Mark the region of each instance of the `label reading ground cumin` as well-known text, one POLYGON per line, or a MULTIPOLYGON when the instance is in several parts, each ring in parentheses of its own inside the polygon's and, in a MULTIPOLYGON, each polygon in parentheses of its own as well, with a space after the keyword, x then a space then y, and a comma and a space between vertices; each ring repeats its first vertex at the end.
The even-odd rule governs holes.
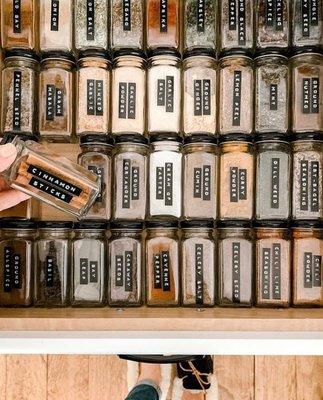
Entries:
POLYGON ((193 197, 202 199, 206 201, 210 201, 211 199, 211 165, 203 165, 203 167, 201 168, 194 168, 193 183, 193 197))

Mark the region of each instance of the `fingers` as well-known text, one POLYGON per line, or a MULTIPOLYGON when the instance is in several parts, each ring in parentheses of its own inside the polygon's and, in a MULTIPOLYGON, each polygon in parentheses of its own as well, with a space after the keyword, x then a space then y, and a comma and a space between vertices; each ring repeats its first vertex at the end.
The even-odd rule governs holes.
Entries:
POLYGON ((15 146, 11 143, 6 143, 8 144, 2 145, 0 147, 0 172, 4 171, 5 170, 12 164, 16 157, 17 153, 15 146))
POLYGON ((7 190, 0 193, 0 211, 10 208, 20 203, 21 202, 26 200, 30 198, 30 196, 29 196, 24 193, 17 190, 12 189, 8 190, 7 190))

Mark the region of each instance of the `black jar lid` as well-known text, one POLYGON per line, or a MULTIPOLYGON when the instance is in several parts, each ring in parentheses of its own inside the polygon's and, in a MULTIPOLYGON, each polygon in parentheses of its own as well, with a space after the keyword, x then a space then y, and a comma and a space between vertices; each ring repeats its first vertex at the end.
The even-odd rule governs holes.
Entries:
POLYGON ((73 227, 73 222, 71 221, 39 221, 38 224, 38 228, 41 229, 72 229, 73 227))
POLYGON ((12 48, 14 49, 6 50, 4 54, 5 58, 14 57, 22 57, 30 59, 37 61, 39 61, 39 57, 35 51, 31 50, 16 48, 12 48))
POLYGON ((182 143, 182 138, 179 134, 175 133, 159 133, 155 134, 151 134, 150 137, 150 141, 151 143, 163 141, 171 141, 175 142, 182 143))
POLYGON ((254 224, 254 227, 257 228, 269 228, 267 229, 274 228, 279 229, 279 228, 283 229, 287 229, 288 227, 288 223, 287 221, 277 220, 264 220, 260 221, 256 221, 254 224))
POLYGON ((287 59, 287 54, 286 50, 273 47, 267 47, 269 48, 259 49, 257 50, 255 54, 255 59, 262 57, 271 56, 278 56, 283 57, 287 59))
POLYGON ((250 50, 238 48, 231 48, 233 49, 225 50, 221 51, 219 57, 221 59, 227 57, 235 56, 240 57, 246 57, 251 59, 252 57, 252 53, 250 50))
POLYGON ((219 139, 220 143, 231 142, 246 142, 251 143, 253 142, 253 138, 252 135, 245 134, 239 133, 236 133, 232 134, 220 135, 219 139))
POLYGON ((293 135, 292 136, 291 140, 294 141, 323 141, 323 132, 318 131, 312 132, 297 133, 293 135))
POLYGON ((195 134, 184 138, 184 145, 186 145, 194 143, 216 144, 217 144, 217 139, 214 135, 200 134, 195 134))
POLYGON ((113 230, 123 230, 121 229, 128 230, 142 230, 144 225, 142 221, 132 221, 121 220, 117 221, 113 221, 110 225, 110 229, 113 230))
POLYGON ((303 47, 295 47, 291 52, 290 56, 293 57, 302 54, 306 54, 310 53, 314 54, 318 54, 322 55, 323 54, 323 50, 322 47, 318 46, 305 46, 303 47))
POLYGON ((47 60, 50 59, 62 60, 66 60, 73 63, 76 61, 74 56, 71 52, 67 52, 63 51, 64 52, 58 51, 50 51, 42 53, 41 58, 41 60, 42 62, 47 60))
POLYGON ((148 52, 148 56, 149 58, 157 56, 171 56, 175 57, 179 59, 181 58, 181 55, 179 51, 173 48, 167 47, 157 47, 159 48, 152 49, 148 52))
POLYGON ((293 220, 291 224, 292 229, 293 228, 308 229, 323 229, 323 221, 321 220, 293 220))
POLYGON ((147 221, 146 224, 147 229, 152 229, 157 228, 155 229, 162 228, 178 228, 178 221, 174 220, 175 221, 165 220, 154 220, 152 221, 147 221))
POLYGON ((85 58, 101 58, 109 61, 110 59, 108 52, 104 50, 96 49, 86 49, 86 50, 79 52, 78 60, 85 58))
POLYGON ((113 58, 116 58, 124 56, 132 56, 139 57, 145 59, 146 59, 146 55, 145 52, 139 49, 131 48, 124 48, 114 51, 113 56, 113 58))
POLYGON ((189 58, 190 57, 201 56, 213 58, 215 59, 216 57, 216 53, 213 49, 207 48, 193 48, 195 49, 186 50, 183 55, 183 59, 189 58))
POLYGON ((109 146, 113 146, 114 144, 114 139, 109 135, 108 135, 88 134, 80 137, 80 145, 81 147, 86 145, 93 144, 105 145, 109 146))
POLYGON ((15 139, 16 135, 20 140, 25 141, 31 140, 32 141, 38 142, 40 138, 39 137, 39 136, 35 134, 29 135, 30 134, 14 133, 6 133, 0 142, 1 146, 2 145, 9 143, 10 143, 15 139))
POLYGON ((37 223, 36 221, 31 219, 15 218, 1 218, 0 221, 0 228, 5 229, 36 229, 37 227, 37 223))
POLYGON ((184 229, 197 229, 201 228, 208 229, 213 229, 214 227, 214 222, 213 220, 205 219, 206 220, 201 219, 199 220, 184 220, 180 222, 180 227, 184 229))
POLYGON ((75 222, 74 225, 74 229, 79 230, 83 230, 81 229, 88 230, 105 230, 108 228, 108 224, 106 221, 102 220, 80 220, 82 221, 75 222))
POLYGON ((268 133, 262 134, 257 134, 255 137, 255 141, 256 143, 261 142, 269 142, 273 141, 286 142, 288 143, 290 140, 290 136, 286 134, 283 134, 272 132, 268 133))
POLYGON ((224 221, 220 221, 218 224, 218 228, 251 228, 252 224, 251 221, 247 220, 228 220, 224 221))
POLYGON ((144 136, 140 134, 128 133, 129 134, 125 134, 117 135, 115 138, 115 144, 124 143, 132 143, 139 144, 148 145, 148 139, 144 136))

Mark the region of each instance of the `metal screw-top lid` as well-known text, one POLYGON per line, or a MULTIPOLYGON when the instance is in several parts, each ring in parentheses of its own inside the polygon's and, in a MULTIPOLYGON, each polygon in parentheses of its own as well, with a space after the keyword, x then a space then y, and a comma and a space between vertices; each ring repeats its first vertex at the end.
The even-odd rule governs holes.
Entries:
POLYGON ((17 136, 20 140, 24 141, 28 141, 31 140, 37 142, 40 140, 39 136, 35 134, 30 135, 19 133, 6 133, 3 137, 0 143, 2 145, 13 142, 13 141, 17 136))
POLYGON ((128 134, 124 134, 118 135, 115 137, 115 144, 124 143, 130 143, 148 145, 148 140, 145 136, 138 134, 126 133, 128 134))
POLYGON ((220 143, 231 142, 245 142, 252 143, 253 141, 253 137, 254 136, 240 133, 233 133, 231 134, 222 135, 219 137, 219 141, 220 143))
POLYGON ((309 229, 323 229, 323 220, 301 220, 295 221, 296 220, 292 221, 291 226, 292 228, 309 229))
POLYGON ((289 225, 287 221, 275 220, 263 220, 261 221, 257 221, 254 223, 254 227, 259 228, 280 228, 284 229, 288 228, 289 225))
POLYGON ((124 56, 132 56, 139 57, 145 59, 146 59, 146 55, 145 52, 139 49, 131 48, 124 48, 114 51, 113 56, 113 58, 116 58, 124 56))
POLYGON ((6 50, 4 54, 5 59, 11 57, 21 57, 30 59, 35 61, 39 61, 39 57, 35 51, 31 50, 16 48, 12 48, 14 49, 6 50))
POLYGON ((144 225, 142 221, 132 221, 118 220, 120 221, 115 221, 111 223, 110 228, 112 230, 123 230, 121 229, 128 230, 142 230, 144 225))
POLYGON ((47 60, 50 59, 63 60, 68 61, 74 64, 75 64, 76 61, 74 55, 70 52, 53 51, 50 51, 42 53, 41 58, 41 60, 42 62, 47 60))
POLYGON ((183 55, 183 59, 189 58, 190 57, 201 56, 213 58, 215 59, 216 58, 216 54, 215 51, 209 48, 193 48, 195 49, 186 50, 183 55))
POLYGON ((213 229, 214 227, 214 221, 212 220, 206 220, 208 219, 202 220, 203 219, 199 220, 185 220, 180 222, 180 227, 184 229, 197 229, 201 228, 208 229, 213 229))
POLYGON ((159 134, 154 134, 150 135, 150 142, 152 143, 162 141, 170 141, 175 142, 182 143, 182 138, 179 134, 173 133, 157 133, 159 134))
POLYGON ((113 146, 114 144, 114 139, 109 135, 108 135, 88 134, 80 137, 80 146, 92 144, 95 144, 113 146))
POLYGON ((299 133, 292 135, 291 140, 292 141, 307 141, 305 140, 312 141, 323 141, 323 131, 312 131, 314 132, 309 132, 299 133))
POLYGON ((228 220, 226 221, 220 221, 218 224, 218 228, 251 228, 252 226, 252 225, 251 221, 247 220, 228 220))
POLYGON ((200 134, 195 134, 184 138, 184 145, 186 145, 196 143, 215 144, 217 144, 217 139, 216 137, 212 135, 200 134))
POLYGON ((155 229, 162 228, 178 228, 178 221, 174 220, 175 221, 159 220, 155 220, 153 221, 147 221, 146 224, 147 229, 152 229, 157 228, 155 229))
POLYGON ((37 223, 36 221, 31 219, 15 218, 4 218, 0 219, 0 228, 3 229, 36 229, 37 227, 37 223))
POLYGON ((173 48, 165 47, 160 47, 153 49, 148 52, 148 56, 149 58, 157 56, 171 56, 175 57, 179 59, 181 58, 181 55, 179 51, 173 48))
POLYGON ((73 222, 71 221, 39 221, 38 224, 37 223, 39 229, 72 229, 73 227, 73 222))
POLYGON ((74 229, 76 230, 80 230, 84 229, 85 230, 104 230, 108 229, 108 224, 106 221, 100 220, 80 220, 82 221, 75 222, 74 225, 74 229))

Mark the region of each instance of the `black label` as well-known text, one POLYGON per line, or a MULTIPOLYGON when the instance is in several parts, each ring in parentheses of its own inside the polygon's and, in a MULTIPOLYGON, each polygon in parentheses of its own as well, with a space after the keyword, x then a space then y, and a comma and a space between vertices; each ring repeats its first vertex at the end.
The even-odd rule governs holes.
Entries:
POLYGON ((196 286, 196 304, 201 305, 203 304, 203 269, 204 251, 203 244, 195 244, 195 258, 196 286))
POLYGON ((131 0, 123 0, 123 30, 126 31, 131 31, 131 0))
POLYGON ((124 285, 124 272, 123 259, 123 255, 116 255, 115 260, 115 272, 116 276, 115 277, 116 282, 116 286, 121 287, 124 285))
POLYGON ((160 0, 160 32, 162 33, 166 33, 168 29, 168 0, 160 0))
POLYGON ((136 111, 136 83, 129 83, 128 86, 128 119, 135 119, 136 111))
POLYGON ((202 168, 194 168, 193 177, 193 197, 196 198, 202 198, 202 168))
POLYGON ((266 26, 271 27, 275 27, 276 30, 279 31, 283 30, 283 10, 284 12, 283 5, 283 0, 266 0, 265 8, 266 6, 265 15, 265 22, 266 26))
POLYGON ((279 189, 280 179, 280 159, 278 158, 272 158, 271 161, 271 208, 276 209, 280 208, 279 207, 279 201, 280 193, 279 189))
POLYGON ((314 255, 313 258, 313 281, 314 279, 313 286, 316 287, 321 287, 322 285, 322 257, 319 255, 314 255))
POLYGON ((245 169, 239 169, 239 200, 247 200, 247 170, 245 169))
POLYGON ((158 79, 157 84, 157 106, 165 106, 166 102, 166 80, 164 79, 158 79))
POLYGON ((161 277, 162 271, 162 267, 161 254, 159 253, 153 255, 153 259, 154 277, 154 288, 157 289, 162 289, 162 281, 161 277))
POLYGON ((320 197, 319 188, 320 179, 319 168, 319 161, 313 161, 309 162, 306 160, 301 160, 300 165, 300 209, 303 211, 309 211, 309 207, 312 212, 319 212, 319 201, 320 197))
POLYGON ((200 32, 204 32, 205 30, 205 0, 197 0, 197 31, 200 32))
POLYGON ((73 196, 68 194, 65 192, 56 188, 56 187, 45 182, 39 179, 33 177, 29 182, 29 185, 37 189, 54 197, 66 203, 70 203, 73 198, 73 196))
POLYGON ((62 89, 58 88, 56 88, 55 95, 55 113, 57 117, 65 116, 64 115, 63 109, 64 99, 64 93, 62 89))
POLYGON ((131 208, 130 207, 131 189, 130 190, 131 182, 131 160, 129 159, 124 159, 123 162, 123 170, 122 191, 122 208, 127 209, 131 208))
MULTIPOLYGON (((313 26, 318 26, 318 22, 319 16, 318 18, 319 8, 319 1, 317 0, 311 0, 310 15, 310 19, 312 27, 313 26)), ((322 5, 321 6, 322 8, 322 5)))
POLYGON ((229 6, 229 30, 236 30, 237 26, 237 11, 236 0, 228 0, 229 6))
POLYGON ((173 113, 174 111, 174 76, 167 76, 166 79, 166 109, 165 109, 167 113, 173 113))
POLYGON ((173 163, 166 163, 165 166, 165 206, 172 206, 173 204, 173 163))
POLYGON ((139 190, 140 178, 140 172, 139 167, 132 167, 131 172, 132 176, 131 177, 131 200, 139 200, 140 196, 139 190))
POLYGON ((284 7, 283 0, 275 0, 275 18, 276 30, 279 31, 283 31, 284 11, 284 7))
POLYGON ((164 194, 165 188, 164 190, 165 174, 165 168, 163 167, 156 167, 156 199, 159 200, 163 200, 164 198, 164 194))
POLYGON ((81 258, 80 261, 80 284, 83 285, 87 285, 89 282, 88 278, 89 272, 89 260, 85 258, 81 258))
POLYGON ((170 255, 168 251, 164 251, 161 253, 162 263, 162 288, 164 292, 167 292, 171 290, 170 275, 170 255))
POLYGON ((208 201, 212 200, 211 199, 211 166, 209 165, 204 165, 203 168, 203 200, 208 201))
POLYGON ((305 252, 304 255, 304 288, 321 287, 322 285, 322 257, 319 255, 315 255, 311 252, 305 252))
POLYGON ((98 262, 96 261, 90 261, 89 265, 90 283, 98 283, 98 262))
POLYGON ((274 0, 266 0, 265 5, 265 22, 266 26, 274 26, 274 0))
POLYGON ((86 13, 87 19, 87 24, 86 28, 87 32, 87 40, 89 41, 93 41, 95 38, 95 0, 87 0, 87 15, 86 13))
POLYGON ((100 191, 95 201, 95 203, 102 203, 103 201, 103 193, 105 189, 104 177, 105 171, 104 167, 88 166, 88 170, 100 177, 100 191))
POLYGON ((103 84, 103 80, 99 80, 89 79, 87 81, 87 115, 90 115, 103 116, 104 108, 104 103, 103 84))
POLYGON ((209 165, 203 165, 203 168, 194 168, 193 185, 193 197, 196 198, 202 198, 206 201, 210 201, 211 199, 211 166, 209 165))
POLYGON ((232 245, 232 300, 235 304, 240 302, 241 281, 240 276, 241 267, 240 254, 240 243, 238 242, 233 242, 232 245))
POLYGON ((246 4, 245 0, 238 0, 238 42, 240 46, 242 46, 246 44, 246 12, 245 8, 246 4))
POLYGON ((194 80, 194 115, 197 116, 207 115, 211 115, 211 82, 208 78, 203 80, 194 80))
POLYGON ((310 164, 311 172, 310 170, 311 176, 311 186, 310 199, 310 203, 311 211, 314 212, 319 212, 319 162, 317 161, 312 161, 310 164))
POLYGON ((119 82, 119 118, 124 119, 135 119, 136 113, 136 83, 131 83, 119 82))
POLYGON ((51 31, 58 31, 59 29, 59 0, 51 0, 51 31))
POLYGON ((274 300, 280 300, 281 298, 281 245, 278 243, 273 243, 272 254, 272 295, 274 300))
POLYGON ((13 254, 13 259, 12 263, 13 269, 13 278, 12 287, 15 289, 21 289, 22 285, 21 278, 21 256, 18 254, 13 254))
POLYGON ((13 0, 13 32, 16 33, 21 33, 21 0, 13 0))
POLYGON ((247 169, 240 169, 237 167, 230 167, 230 202, 237 202, 240 200, 247 200, 247 169))
POLYGON ((263 248, 262 251, 262 286, 261 290, 262 298, 265 299, 270 299, 270 276, 271 256, 271 249, 269 248, 263 248))
POLYGON ((4 260, 3 278, 4 292, 7 293, 11 292, 12 288, 12 265, 13 249, 10 247, 4 247, 4 260))
POLYGON ((310 0, 302 0, 301 5, 302 25, 302 36, 305 37, 309 37, 310 35, 310 9, 311 5, 310 4, 310 0))
POLYGON ((55 258, 51 256, 47 256, 46 258, 45 267, 45 271, 46 287, 53 287, 54 285, 54 274, 55 262, 55 258))
POLYGON ((14 71, 13 84, 13 130, 20 130, 21 128, 21 98, 22 94, 21 89, 22 74, 21 71, 14 71))
POLYGON ((319 113, 319 78, 314 77, 316 78, 303 78, 303 85, 302 108, 302 112, 305 114, 315 114, 319 113))
POLYGON ((235 126, 240 126, 241 106, 241 97, 242 77, 242 72, 240 71, 234 71, 233 93, 233 106, 232 121, 232 125, 235 126))
POLYGON ((276 84, 270 84, 270 110, 275 111, 278 109, 278 85, 276 84))
POLYGON ((128 292, 132 292, 133 290, 133 252, 131 251, 125 251, 125 291, 128 292))
POLYGON ((54 121, 55 116, 57 117, 64 116, 63 110, 64 98, 64 94, 62 90, 62 89, 57 88, 53 85, 47 85, 46 88, 46 120, 49 121, 54 121))
POLYGON ((308 210, 308 195, 309 191, 308 189, 309 183, 309 179, 308 172, 309 174, 308 167, 308 161, 306 160, 301 160, 300 165, 300 208, 303 212, 308 210))

